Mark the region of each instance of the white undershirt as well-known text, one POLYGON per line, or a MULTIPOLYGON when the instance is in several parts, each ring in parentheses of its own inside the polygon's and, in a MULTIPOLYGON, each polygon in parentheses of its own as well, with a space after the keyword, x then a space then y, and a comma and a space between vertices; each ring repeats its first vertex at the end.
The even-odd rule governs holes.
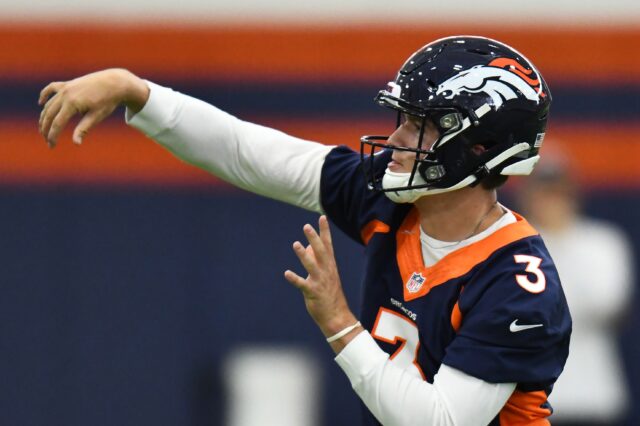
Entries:
POLYGON ((490 235, 499 229, 505 226, 516 222, 516 217, 511 211, 500 205, 505 213, 498 220, 485 230, 467 239, 456 242, 449 242, 438 240, 429 236, 420 227, 420 237, 424 264, 427 266, 432 266, 445 256, 452 252, 467 246, 483 239, 490 235))
MULTIPOLYGON (((126 114, 127 123, 143 132, 184 161, 199 167, 243 189, 321 213, 320 194, 320 176, 325 157, 333 147, 296 138, 275 130, 240 120, 202 101, 149 82, 150 96, 142 111, 134 115, 128 110, 126 114)), ((375 416, 385 425, 479 425, 489 423, 499 412, 515 388, 515 383, 492 384, 450 367, 442 365, 432 384, 409 374, 389 360, 389 355, 382 351, 368 332, 362 332, 341 351, 336 360, 348 377, 354 389, 375 416)), ((443 253, 452 251, 454 247, 438 247, 438 242, 425 235, 427 244, 437 249, 423 250, 427 265, 442 257, 443 253)), ((470 244, 473 238, 481 239, 508 223, 506 214, 497 223, 479 235, 456 244, 457 248, 470 244)))

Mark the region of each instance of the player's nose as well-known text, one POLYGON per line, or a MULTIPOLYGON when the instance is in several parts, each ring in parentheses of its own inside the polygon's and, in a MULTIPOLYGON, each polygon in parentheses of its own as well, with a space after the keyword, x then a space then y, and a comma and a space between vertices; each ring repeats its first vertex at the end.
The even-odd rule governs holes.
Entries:
POLYGON ((408 145, 407 136, 407 132, 403 124, 396 128, 394 132, 390 135, 387 141, 388 144, 398 147, 407 147, 408 145))

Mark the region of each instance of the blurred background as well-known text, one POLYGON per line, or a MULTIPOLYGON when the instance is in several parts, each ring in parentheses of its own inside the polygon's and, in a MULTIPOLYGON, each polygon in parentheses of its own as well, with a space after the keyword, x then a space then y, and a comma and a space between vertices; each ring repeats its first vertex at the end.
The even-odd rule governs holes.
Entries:
MULTIPOLYGON (((512 181, 501 197, 509 207, 530 211, 551 236, 555 226, 544 217, 544 207, 558 205, 562 193, 577 197, 572 209, 556 209, 562 218, 578 212, 603 226, 616 236, 586 244, 592 228, 573 234, 573 240, 551 251, 572 253, 575 246, 594 247, 558 264, 562 276, 582 271, 567 294, 573 314, 579 312, 586 340, 602 342, 573 349, 569 358, 597 360, 561 386, 578 401, 568 401, 564 422, 578 424, 594 419, 602 424, 640 425, 640 345, 640 317, 634 309, 639 297, 633 272, 640 263, 640 3, 634 0, 595 1, 477 2, 458 0, 279 1, 131 0, 32 0, 28 2, 0 1, 0 425, 352 425, 360 420, 358 401, 319 332, 305 312, 302 297, 281 278, 285 269, 298 266, 289 244, 302 236, 301 225, 316 220, 316 215, 236 190, 179 160, 123 123, 123 110, 92 132, 81 148, 72 145, 69 130, 55 150, 49 150, 37 131, 39 90, 50 81, 65 80, 106 67, 124 67, 145 78, 205 100, 240 117, 323 143, 358 146, 361 134, 388 134, 396 117, 371 102, 410 53, 435 38, 460 33, 483 35, 508 43, 533 60, 548 82, 555 97, 543 153, 562 152, 562 170, 570 171, 571 189, 526 201, 522 194, 536 189, 512 181), (588 288, 598 289, 587 308, 578 306, 588 288), (614 302, 599 305, 615 292, 614 302)), ((358 307, 362 249, 339 234, 336 249, 346 291, 355 311, 358 307)))

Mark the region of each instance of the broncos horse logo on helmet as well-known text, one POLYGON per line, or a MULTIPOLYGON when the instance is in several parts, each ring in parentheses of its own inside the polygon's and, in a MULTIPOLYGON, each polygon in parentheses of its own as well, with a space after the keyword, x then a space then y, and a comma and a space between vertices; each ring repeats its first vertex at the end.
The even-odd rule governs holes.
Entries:
POLYGON ((421 48, 406 61, 396 77, 376 98, 377 103, 422 120, 419 145, 414 149, 402 148, 416 153, 415 165, 411 173, 398 173, 387 170, 380 174, 373 155, 376 151, 399 149, 388 144, 385 136, 364 136, 361 140, 361 156, 366 177, 371 187, 386 193, 395 202, 412 202, 425 195, 450 191, 478 183, 488 176, 521 174, 529 175, 539 158, 538 152, 544 136, 551 96, 545 81, 530 61, 514 49, 500 42, 483 37, 456 36, 438 40, 421 48), (439 137, 427 151, 422 146, 422 137, 427 119, 438 127, 439 137), (486 148, 482 154, 471 154, 471 147, 478 144, 486 148))
POLYGON ((530 85, 529 81, 525 80, 521 75, 503 68, 499 68, 491 65, 497 61, 493 61, 489 66, 481 65, 477 65, 452 77, 440 85, 437 90, 436 96, 442 96, 447 99, 451 99, 458 96, 464 92, 475 93, 483 92, 490 96, 493 101, 494 108, 500 108, 505 100, 514 99, 518 97, 518 92, 523 96, 537 103, 543 93, 530 85))

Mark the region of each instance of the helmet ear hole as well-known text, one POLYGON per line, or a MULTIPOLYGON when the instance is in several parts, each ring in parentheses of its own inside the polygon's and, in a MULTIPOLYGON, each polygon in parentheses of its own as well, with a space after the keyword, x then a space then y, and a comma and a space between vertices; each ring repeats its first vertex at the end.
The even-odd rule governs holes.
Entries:
POLYGON ((482 155, 483 154, 487 151, 487 149, 484 145, 480 144, 475 144, 470 148, 472 153, 478 156, 482 155))

